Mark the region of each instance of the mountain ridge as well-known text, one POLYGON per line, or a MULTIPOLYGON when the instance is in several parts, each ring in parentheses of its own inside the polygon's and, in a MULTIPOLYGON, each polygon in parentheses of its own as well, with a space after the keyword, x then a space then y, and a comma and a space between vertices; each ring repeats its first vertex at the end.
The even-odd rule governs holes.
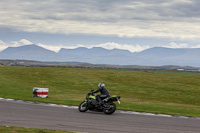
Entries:
POLYGON ((94 64, 102 64, 125 65, 132 65, 155 66, 170 65, 189 66, 200 66, 200 48, 180 48, 176 49, 161 47, 155 47, 138 52, 133 53, 127 50, 115 49, 110 50, 100 47, 87 48, 83 47, 72 49, 61 48, 58 52, 55 52, 44 48, 34 44, 30 44, 32 45, 26 45, 18 47, 9 47, 0 52, 0 59, 15 59, 13 60, 20 59, 28 60, 45 61, 49 61, 66 62, 70 61, 81 62, 86 62, 94 64))

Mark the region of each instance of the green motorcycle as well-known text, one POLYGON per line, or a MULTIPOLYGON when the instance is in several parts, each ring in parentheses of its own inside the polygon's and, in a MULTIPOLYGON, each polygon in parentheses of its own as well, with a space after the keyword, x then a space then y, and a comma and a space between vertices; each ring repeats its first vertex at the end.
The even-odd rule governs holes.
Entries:
POLYGON ((86 95, 86 100, 82 102, 79 106, 79 108, 78 108, 80 112, 86 112, 88 110, 93 111, 104 112, 106 114, 111 114, 115 112, 116 108, 116 104, 112 102, 117 101, 118 101, 119 105, 120 103, 120 96, 117 96, 115 95, 105 98, 102 97, 102 103, 103 104, 99 105, 97 100, 96 95, 95 96, 92 92, 95 90, 91 90, 91 92, 86 95))

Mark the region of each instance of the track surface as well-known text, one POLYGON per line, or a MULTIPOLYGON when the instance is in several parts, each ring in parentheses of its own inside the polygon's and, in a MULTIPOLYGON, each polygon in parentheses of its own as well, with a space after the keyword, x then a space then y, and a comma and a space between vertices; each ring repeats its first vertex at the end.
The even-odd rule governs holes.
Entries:
POLYGON ((79 132, 100 133, 200 133, 200 119, 172 118, 155 116, 151 116, 128 114, 121 113, 117 112, 112 115, 105 115, 102 113, 94 112, 90 112, 80 113, 77 109, 73 109, 60 107, 56 107, 46 106, 38 104, 27 103, 23 103, 12 101, 0 101, 0 125, 7 126, 17 126, 35 128, 51 129, 73 131, 79 132))

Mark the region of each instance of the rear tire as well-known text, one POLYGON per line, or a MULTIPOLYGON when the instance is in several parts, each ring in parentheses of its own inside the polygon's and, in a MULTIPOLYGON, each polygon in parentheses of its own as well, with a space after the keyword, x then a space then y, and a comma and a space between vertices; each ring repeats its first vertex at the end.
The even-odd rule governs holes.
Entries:
POLYGON ((104 113, 109 115, 114 113, 116 109, 116 104, 114 103, 109 103, 110 107, 111 108, 105 108, 103 111, 104 113))
POLYGON ((86 112, 88 109, 88 105, 87 101, 83 101, 79 106, 79 111, 82 112, 86 112))

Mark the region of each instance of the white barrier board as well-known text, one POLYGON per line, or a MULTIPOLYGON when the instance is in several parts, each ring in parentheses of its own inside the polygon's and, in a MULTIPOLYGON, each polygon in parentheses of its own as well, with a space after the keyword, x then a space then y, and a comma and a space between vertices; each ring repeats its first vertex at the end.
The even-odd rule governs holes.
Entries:
POLYGON ((33 90, 33 97, 46 98, 48 97, 48 93, 49 89, 47 88, 42 88, 34 87, 33 90))

